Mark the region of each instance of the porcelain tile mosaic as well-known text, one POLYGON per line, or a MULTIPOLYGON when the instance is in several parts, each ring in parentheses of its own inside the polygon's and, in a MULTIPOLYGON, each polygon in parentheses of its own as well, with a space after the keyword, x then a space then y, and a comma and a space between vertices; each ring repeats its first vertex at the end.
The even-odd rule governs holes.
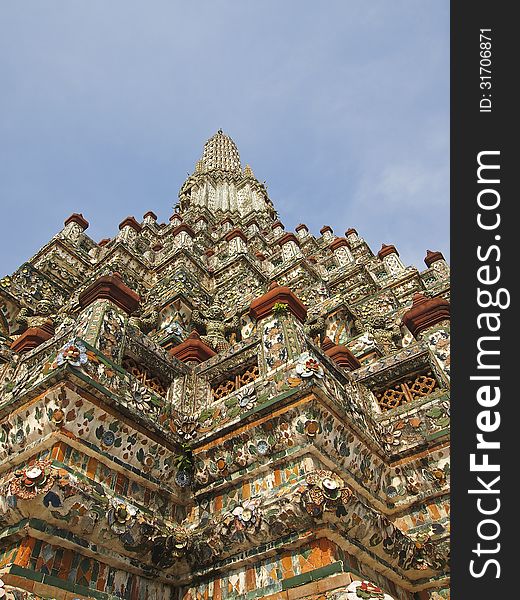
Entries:
POLYGON ((91 598, 111 600, 291 600, 296 597, 311 600, 449 600, 450 360, 449 268, 439 252, 428 252, 425 271, 403 265, 395 247, 385 243, 376 255, 352 227, 340 236, 326 225, 316 237, 301 223, 294 233, 286 231, 264 186, 241 161, 235 143, 221 130, 206 142, 201 158, 181 188, 170 222, 160 224, 153 212, 123 219, 115 236, 97 242, 89 237, 86 217, 74 212, 57 235, 14 273, 0 280, 0 595, 16 600, 91 598))

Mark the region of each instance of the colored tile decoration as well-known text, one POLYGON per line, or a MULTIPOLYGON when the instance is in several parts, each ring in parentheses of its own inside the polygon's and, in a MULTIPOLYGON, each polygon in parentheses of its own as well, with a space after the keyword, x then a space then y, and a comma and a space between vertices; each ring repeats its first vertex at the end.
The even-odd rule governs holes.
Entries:
POLYGON ((284 231, 265 187, 241 161, 235 143, 220 130, 206 144, 201 160, 181 188, 175 212, 165 225, 149 210, 141 221, 128 215, 112 237, 96 242, 87 235, 88 221, 79 213, 66 218, 63 230, 14 273, 0 279, 0 570, 0 597, 28 600, 87 598, 102 600, 254 600, 289 600, 296 595, 310 600, 417 600, 448 600, 450 370, 449 269, 440 252, 427 252, 425 271, 404 266, 390 239, 376 254, 352 227, 341 238, 326 224, 317 238, 302 225, 295 234, 284 231))
POLYGON ((75 592, 79 595, 88 595, 90 590, 104 594, 96 597, 107 598, 157 598, 157 600, 170 600, 172 592, 171 587, 156 580, 144 578, 134 574, 123 571, 94 559, 66 549, 57 547, 40 540, 32 540, 32 554, 28 564, 21 564, 16 558, 12 562, 13 566, 19 566, 24 568, 13 571, 19 574, 25 574, 33 580, 33 575, 39 575, 45 583, 45 576, 52 577, 52 584, 58 588, 58 595, 63 590, 75 592))
POLYGON ((74 367, 79 367, 85 364, 88 360, 85 346, 80 342, 75 340, 71 340, 64 345, 57 354, 55 362, 52 366, 61 366, 64 364, 68 364, 74 367))

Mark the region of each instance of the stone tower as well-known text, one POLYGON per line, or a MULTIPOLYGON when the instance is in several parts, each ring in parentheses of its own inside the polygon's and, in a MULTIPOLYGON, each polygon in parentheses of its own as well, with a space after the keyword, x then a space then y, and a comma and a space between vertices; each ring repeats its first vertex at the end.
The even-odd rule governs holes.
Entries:
POLYGON ((285 231, 266 189, 242 163, 235 143, 220 130, 205 144, 202 157, 179 191, 179 201, 168 223, 159 223, 154 213, 124 218, 115 237, 96 242, 87 235, 88 221, 79 213, 66 218, 64 228, 14 273, 0 282, 0 598, 31 599, 223 600, 227 599, 312 600, 436 600, 449 598, 449 381, 450 333, 449 268, 440 252, 427 251, 425 270, 404 266, 394 245, 383 245, 376 255, 354 228, 339 236, 327 225, 315 237, 303 223, 293 232, 285 231))

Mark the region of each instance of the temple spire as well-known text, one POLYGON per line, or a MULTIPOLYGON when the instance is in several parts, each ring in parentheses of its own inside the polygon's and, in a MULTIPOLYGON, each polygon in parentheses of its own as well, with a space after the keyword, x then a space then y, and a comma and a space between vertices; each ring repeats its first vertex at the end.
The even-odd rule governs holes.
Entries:
POLYGON ((233 140, 220 129, 205 143, 200 168, 200 172, 207 172, 215 170, 224 171, 228 171, 240 173, 241 169, 240 156, 236 145, 233 140))
POLYGON ((276 218, 276 212, 271 201, 268 196, 266 187, 256 179, 249 164, 242 170, 240 157, 236 143, 220 129, 204 143, 202 157, 196 162, 194 171, 184 183, 179 193, 179 210, 183 213, 188 210, 194 211, 207 210, 220 218, 229 213, 241 219, 253 214, 263 214, 268 221, 276 218))

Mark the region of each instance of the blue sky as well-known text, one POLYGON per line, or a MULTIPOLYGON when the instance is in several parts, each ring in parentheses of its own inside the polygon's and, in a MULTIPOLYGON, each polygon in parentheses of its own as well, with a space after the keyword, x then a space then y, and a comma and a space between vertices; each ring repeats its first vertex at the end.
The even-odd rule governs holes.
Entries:
POLYGON ((204 142, 220 127, 236 141, 243 165, 249 163, 258 179, 265 182, 287 231, 304 221, 316 235, 324 224, 331 225, 338 236, 352 226, 378 251, 382 242, 395 244, 405 263, 422 267, 426 249, 449 252, 449 0, 205 0, 179 1, 93 0, 0 2, 0 195, 2 222, 0 241, 0 275, 10 273, 61 229, 65 217, 79 211, 90 221, 89 235, 96 240, 114 235, 122 218, 153 210, 161 221, 167 221, 183 181, 201 155, 204 142))

